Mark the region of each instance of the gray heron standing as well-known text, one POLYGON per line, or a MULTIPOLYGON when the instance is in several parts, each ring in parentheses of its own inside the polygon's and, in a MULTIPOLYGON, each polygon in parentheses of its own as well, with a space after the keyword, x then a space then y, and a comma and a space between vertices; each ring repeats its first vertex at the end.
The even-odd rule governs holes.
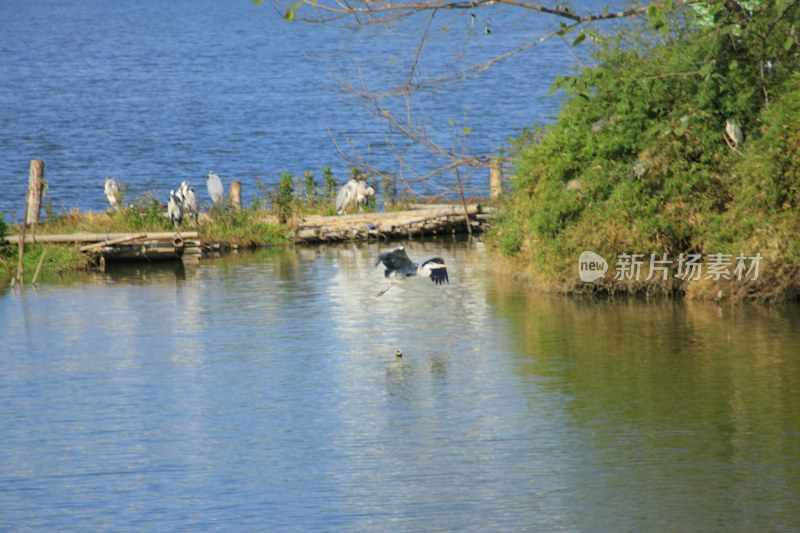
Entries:
POLYGON ((107 177, 105 180, 104 187, 105 194, 108 200, 115 212, 119 212, 119 205, 121 197, 121 191, 119 185, 115 179, 111 177, 107 177))
POLYGON ((400 280, 408 277, 419 276, 429 277, 434 284, 439 285, 450 282, 443 258, 436 256, 427 257, 415 262, 409 258, 403 246, 398 246, 380 254, 375 261, 375 266, 383 263, 386 268, 383 275, 388 278, 394 278, 392 283, 377 296, 381 296, 400 280))
POLYGON ((222 182, 219 176, 212 171, 208 173, 207 184, 206 182, 209 195, 214 205, 217 206, 223 202, 224 196, 224 190, 222 182))
POLYGON ((727 136, 726 143, 729 138, 730 142, 727 143, 734 149, 738 148, 738 146, 744 142, 744 137, 742 131, 732 118, 727 118, 726 121, 725 132, 727 136))
POLYGON ((180 189, 176 195, 175 190, 171 190, 168 205, 168 215, 173 225, 176 229, 180 226, 183 214, 182 211, 182 206, 180 189))
POLYGON ((179 190, 183 198, 183 206, 185 211, 188 211, 189 217, 190 215, 193 219, 196 226, 198 222, 199 212, 200 207, 199 204, 199 199, 193 188, 189 184, 187 181, 182 181, 179 190))

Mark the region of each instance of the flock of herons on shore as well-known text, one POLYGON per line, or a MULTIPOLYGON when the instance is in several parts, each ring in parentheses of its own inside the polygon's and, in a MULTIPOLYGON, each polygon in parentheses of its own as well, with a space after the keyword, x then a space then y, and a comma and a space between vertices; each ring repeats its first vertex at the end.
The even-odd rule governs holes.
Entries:
MULTIPOLYGON (((177 189, 170 190, 166 215, 177 230, 187 216, 197 225, 200 211, 200 203, 198 195, 188 181, 183 180, 177 189)), ((367 185, 365 181, 352 178, 338 190, 335 202, 336 215, 342 215, 355 208, 361 209, 365 205, 370 197, 375 195, 374 189, 367 185)), ((208 173, 206 184, 209 195, 214 206, 220 205, 224 200, 224 189, 221 178, 213 171, 208 173)), ((119 211, 122 193, 119 183, 113 177, 107 177, 104 184, 105 194, 112 208, 115 212, 119 211)))
MULTIPOLYGON (((416 262, 409 258, 403 246, 399 246, 379 254, 375 262, 375 267, 382 262, 386 268, 384 273, 386 278, 393 278, 392 283, 377 295, 382 295, 398 281, 406 277, 419 276, 429 277, 433 283, 439 285, 450 282, 444 260, 439 256, 428 257, 416 262)), ((185 218, 189 217, 197 226, 200 212, 200 203, 198 195, 189 182, 184 180, 177 189, 170 190, 166 215, 177 230, 185 218)), ((366 204, 369 197, 374 196, 375 191, 362 180, 352 178, 338 190, 335 202, 336 213, 340 216, 355 208, 360 209, 366 204)), ((224 202, 224 189, 221 178, 213 171, 208 173, 206 184, 209 196, 214 206, 218 206, 224 202)), ((120 185, 112 176, 105 179, 105 194, 113 210, 119 212, 122 195, 120 185)))

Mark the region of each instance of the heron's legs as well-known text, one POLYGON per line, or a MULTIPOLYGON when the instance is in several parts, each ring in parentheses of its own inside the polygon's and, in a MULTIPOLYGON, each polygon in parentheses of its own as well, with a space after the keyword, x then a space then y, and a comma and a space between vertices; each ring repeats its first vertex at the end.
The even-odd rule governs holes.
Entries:
POLYGON ((741 153, 738 149, 737 145, 731 141, 729 139, 726 135, 723 134, 723 138, 731 150, 741 154, 741 153))
POLYGON ((384 294, 401 280, 400 278, 397 278, 390 281, 389 285, 376 295, 376 298, 378 298, 384 294))

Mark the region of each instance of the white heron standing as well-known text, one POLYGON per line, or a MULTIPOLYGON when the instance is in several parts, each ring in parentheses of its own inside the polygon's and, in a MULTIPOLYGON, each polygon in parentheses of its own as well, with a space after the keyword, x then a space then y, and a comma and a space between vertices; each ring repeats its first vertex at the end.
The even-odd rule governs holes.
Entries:
POLYGON ((189 184, 187 181, 182 181, 179 190, 183 198, 183 202, 184 211, 188 211, 188 215, 193 218, 195 225, 198 223, 199 211, 200 208, 199 203, 199 199, 193 188, 189 184))
POLYGON ((383 275, 388 278, 394 278, 391 284, 376 296, 381 296, 399 281, 407 277, 418 276, 429 277, 434 284, 439 285, 450 282, 443 258, 436 256, 427 257, 417 262, 412 261, 408 256, 403 246, 398 246, 380 254, 375 261, 375 267, 382 262, 386 268, 383 275))
POLYGON ((374 189, 366 185, 367 184, 363 181, 352 178, 339 189, 335 203, 336 213, 340 216, 357 205, 359 209, 367 203, 369 197, 375 194, 374 189))
POLYGON ((207 184, 208 193, 215 207, 219 205, 224 201, 224 190, 222 182, 219 176, 212 171, 208 173, 207 184))
POLYGON ((180 191, 176 194, 174 190, 171 190, 169 199, 167 212, 171 222, 176 229, 180 226, 183 214, 182 209, 182 205, 180 191))
POLYGON ((744 138, 742 131, 732 118, 727 118, 726 121, 725 132, 727 136, 726 143, 729 138, 730 140, 729 145, 734 149, 738 148, 738 145, 743 144, 744 138))
POLYGON ((121 191, 119 185, 115 179, 111 177, 107 177, 105 180, 104 187, 105 194, 108 200, 115 212, 119 212, 119 205, 121 197, 121 191))

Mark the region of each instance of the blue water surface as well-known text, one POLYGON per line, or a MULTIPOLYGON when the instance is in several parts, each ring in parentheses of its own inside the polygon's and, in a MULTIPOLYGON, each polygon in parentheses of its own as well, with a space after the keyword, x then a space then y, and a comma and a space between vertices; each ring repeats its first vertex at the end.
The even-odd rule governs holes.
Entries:
MULTIPOLYGON (((69 209, 98 210, 108 207, 101 190, 104 177, 111 175, 126 186, 132 199, 150 191, 164 201, 183 178, 193 183, 207 202, 203 178, 212 169, 227 181, 242 181, 245 204, 258 194, 255 177, 268 186, 276 184, 282 171, 300 175, 311 169, 321 182, 321 168, 330 165, 341 182, 360 161, 404 179, 412 179, 442 163, 376 118, 368 102, 341 89, 346 83, 361 89, 362 81, 377 92, 404 84, 427 19, 420 16, 387 28, 365 28, 357 32, 342 26, 288 23, 268 4, 257 6, 249 0, 227 2, 142 0, 137 2, 8 0, 0 5, 0 155, 2 188, 0 211, 13 220, 21 218, 30 159, 43 159, 48 187, 46 200, 56 213, 69 209)), ((462 150, 479 156, 496 155, 521 128, 552 119, 561 101, 558 95, 546 95, 553 77, 573 69, 577 55, 563 40, 554 39, 494 66, 487 74, 460 85, 425 91, 412 97, 413 122, 422 125, 441 148, 462 150)), ((477 17, 438 14, 414 77, 415 82, 471 65, 540 37, 557 24, 557 19, 510 9, 490 8, 476 11, 477 17)), ((438 193, 455 178, 447 173, 438 181, 410 184, 415 193, 438 193)), ((485 169, 472 175, 474 193, 486 192, 489 171, 485 169)), ((398 117, 406 114, 401 102, 386 103, 398 117)))
POLYGON ((190 264, 129 266, 0 293, 0 531, 288 531, 409 532, 428 531, 792 531, 800 521, 800 359, 800 311, 797 306, 732 308, 694 302, 568 299, 536 293, 491 272, 492 257, 480 246, 446 240, 406 244, 411 258, 435 254, 445 258, 451 283, 437 287, 425 278, 408 278, 377 297, 387 283, 373 259, 388 245, 378 244, 268 250, 190 264))

